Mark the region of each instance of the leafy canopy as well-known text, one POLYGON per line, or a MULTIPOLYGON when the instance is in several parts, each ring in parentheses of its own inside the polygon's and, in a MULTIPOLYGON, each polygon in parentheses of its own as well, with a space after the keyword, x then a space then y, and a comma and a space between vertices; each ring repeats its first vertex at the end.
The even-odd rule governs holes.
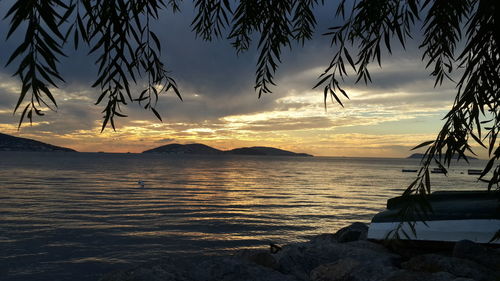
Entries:
MULTIPOLYGON (((350 73, 356 75, 356 81, 372 82, 368 66, 374 62, 381 65, 381 52, 385 50, 391 53, 395 41, 404 46, 420 25, 423 38, 421 44, 422 56, 437 86, 457 72, 462 77, 456 82, 457 92, 455 100, 436 139, 416 147, 428 147, 416 180, 405 191, 405 195, 430 193, 429 167, 434 161, 441 167, 448 166, 455 154, 467 161, 466 152, 474 153, 471 146, 474 142, 488 149, 490 158, 480 178, 489 183, 488 189, 499 189, 500 171, 500 147, 497 143, 500 121, 499 107, 500 63, 500 28, 494 28, 500 24, 499 2, 495 0, 339 0, 337 11, 332 16, 342 20, 341 26, 332 26, 324 35, 330 37, 333 56, 315 86, 323 88, 325 103, 329 96, 341 105, 348 94, 342 87, 343 79, 350 73), (491 170, 492 178, 484 179, 491 170)), ((150 21, 157 19, 168 11, 178 12, 181 0, 16 0, 4 16, 11 22, 7 35, 24 32, 24 39, 10 57, 7 64, 18 63, 14 75, 21 79, 22 87, 15 109, 21 111, 20 126, 25 117, 31 121, 34 115, 43 115, 41 107, 56 108, 57 104, 52 92, 64 80, 57 67, 67 45, 87 48, 90 54, 98 55, 96 62, 99 67, 93 87, 99 88, 101 92, 95 104, 104 104, 102 131, 109 125, 115 128, 114 117, 124 117, 123 108, 129 102, 138 102, 162 120, 155 108, 159 94, 171 90, 181 99, 177 85, 160 59, 161 43, 150 27, 150 21), (137 84, 140 78, 148 81, 141 93, 132 93, 130 84, 137 84)), ((192 29, 203 41, 226 37, 238 53, 247 51, 254 42, 259 51, 255 79, 255 89, 259 96, 270 92, 274 82, 273 78, 281 61, 281 49, 292 46, 293 41, 304 45, 311 38, 316 28, 315 10, 324 4, 324 0, 193 0, 197 13, 192 22, 192 29)))

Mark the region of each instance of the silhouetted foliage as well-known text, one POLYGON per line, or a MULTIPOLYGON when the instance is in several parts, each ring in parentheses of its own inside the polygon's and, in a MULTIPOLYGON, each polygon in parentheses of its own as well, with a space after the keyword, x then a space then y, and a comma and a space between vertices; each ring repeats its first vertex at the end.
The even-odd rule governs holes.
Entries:
POLYGON ((97 54, 98 74, 92 86, 100 89, 101 93, 97 99, 96 104, 105 104, 102 131, 109 124, 115 129, 114 117, 125 117, 121 107, 129 102, 139 102, 145 109, 149 109, 161 120, 160 116, 155 108, 160 93, 171 89, 181 98, 175 82, 166 69, 160 58, 161 45, 156 35, 150 28, 150 19, 158 19, 161 9, 178 10, 178 2, 174 0, 167 1, 145 0, 128 1, 126 0, 106 1, 77 0, 65 1, 60 0, 28 1, 16 0, 4 17, 11 20, 7 39, 15 32, 25 31, 24 40, 11 55, 7 62, 7 66, 17 59, 18 67, 14 75, 19 77, 22 83, 22 89, 15 110, 22 108, 19 127, 26 117, 32 122, 33 114, 43 115, 40 107, 44 105, 52 109, 57 106, 51 87, 58 88, 58 82, 65 82, 57 67, 59 58, 65 56, 64 47, 71 43, 76 50, 83 43, 89 50, 89 54, 97 54), (130 82, 137 83, 137 77, 147 76, 147 87, 137 95, 130 91, 130 82), (26 29, 18 28, 24 24, 26 29))
MULTIPOLYGON (((445 117, 445 123, 435 140, 426 142, 416 147, 427 147, 417 179, 406 189, 405 194, 429 194, 431 189, 429 166, 435 162, 441 167, 449 166, 454 154, 467 161, 466 152, 474 153, 470 144, 476 143, 488 149, 490 158, 479 179, 489 182, 488 189, 500 190, 500 148, 497 143, 500 120, 499 106, 500 56, 499 2, 494 0, 363 0, 351 1, 339 0, 337 11, 333 16, 342 20, 342 25, 330 27, 325 36, 330 37, 334 53, 315 87, 323 87, 325 103, 328 95, 341 105, 348 94, 342 87, 343 80, 351 71, 356 77, 356 81, 372 82, 368 67, 372 62, 382 65, 381 52, 392 53, 394 41, 405 47, 413 32, 420 32, 418 28, 422 24, 422 58, 438 86, 458 69, 457 93, 453 106, 445 117), (491 179, 484 178, 492 171, 491 179)), ((98 73, 93 87, 98 87, 102 91, 95 104, 105 103, 103 129, 109 124, 114 128, 114 117, 124 117, 121 107, 130 102, 139 102, 161 119, 155 108, 159 93, 172 89, 181 98, 175 82, 159 58, 161 44, 150 28, 150 20, 157 20, 165 10, 178 11, 180 0, 78 0, 66 1, 58 0, 36 1, 17 0, 4 17, 10 19, 9 36, 15 32, 24 32, 24 39, 8 60, 8 65, 17 60, 18 68, 14 74, 20 78, 23 86, 15 110, 22 109, 20 125, 26 117, 31 121, 34 114, 42 115, 40 106, 45 105, 50 108, 57 107, 51 88, 64 81, 56 67, 66 44, 73 44, 76 49, 83 43, 91 53, 97 54, 98 73), (141 76, 147 76, 148 85, 137 97, 129 88, 141 76)), ((259 53, 256 69, 255 88, 259 96, 269 92, 281 58, 281 52, 284 47, 291 47, 293 42, 304 43, 311 38, 316 28, 315 7, 325 3, 320 0, 193 0, 197 13, 192 22, 192 30, 204 40, 227 37, 238 53, 249 49, 253 39, 258 39, 257 46, 259 53)))
MULTIPOLYGON (((410 201, 401 211, 401 217, 407 217, 410 213, 419 216, 424 222, 427 214, 433 210, 423 197, 431 192, 430 165, 435 163, 446 171, 445 166, 449 166, 455 155, 468 162, 465 152, 475 154, 470 144, 476 143, 488 150, 490 158, 479 179, 488 182, 488 190, 500 190, 500 147, 497 142, 497 137, 500 127, 500 30, 498 26, 500 19, 499 1, 490 0, 451 0, 447 1, 431 0, 420 1, 416 0, 399 1, 393 0, 362 0, 353 2, 341 0, 336 13, 343 19, 343 25, 332 27, 326 35, 331 37, 332 46, 337 48, 329 66, 320 77, 320 81, 316 86, 323 86, 325 97, 329 94, 341 104, 339 93, 347 97, 339 82, 347 75, 345 60, 357 76, 357 81, 372 82, 367 66, 374 61, 381 65, 381 50, 385 48, 391 54, 394 38, 404 47, 413 30, 417 30, 417 24, 422 23, 423 40, 419 48, 423 51, 422 60, 427 62, 427 68, 431 69, 431 75, 435 77, 435 86, 440 85, 446 78, 456 83, 457 93, 453 106, 445 117, 445 123, 435 140, 424 142, 413 149, 427 147, 417 178, 405 190, 404 195, 422 195, 421 199, 410 201), (461 77, 457 82, 452 80, 451 74, 459 68, 461 77), (349 48, 356 50, 356 56, 349 55, 349 48), (491 178, 484 178, 491 172, 491 178)), ((415 221, 408 223, 414 233, 415 221)), ((402 230, 401 226, 394 232, 399 235, 398 229, 402 230)))

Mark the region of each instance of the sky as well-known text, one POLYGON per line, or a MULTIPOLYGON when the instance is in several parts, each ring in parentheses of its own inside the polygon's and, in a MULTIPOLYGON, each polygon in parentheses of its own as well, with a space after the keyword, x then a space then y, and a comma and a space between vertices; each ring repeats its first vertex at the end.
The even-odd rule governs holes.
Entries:
MULTIPOLYGON (((409 41, 405 52, 397 47, 391 57, 385 53, 381 69, 374 63, 371 69, 373 83, 366 85, 362 83, 354 84, 353 75, 344 85, 351 99, 344 101, 344 108, 330 101, 325 110, 322 89, 312 89, 334 52, 330 45, 330 37, 321 35, 336 22, 333 18, 335 4, 331 4, 316 9, 318 24, 314 38, 304 45, 293 45, 292 50, 284 49, 283 60, 275 77, 276 87, 272 88, 273 93, 264 95, 259 99, 253 87, 258 53, 254 45, 248 52, 238 55, 227 40, 203 41, 195 36, 190 26, 194 11, 191 1, 184 1, 180 13, 164 12, 153 26, 162 44, 162 59, 176 80, 183 98, 182 102, 172 93, 161 96, 157 108, 163 119, 162 123, 149 111, 145 111, 135 104, 124 109, 129 118, 118 118, 116 132, 109 128, 101 133, 102 105, 94 105, 100 91, 90 87, 96 76, 94 63, 95 57, 85 55, 87 51, 67 49, 68 58, 62 59, 59 68, 67 82, 54 91, 58 104, 57 112, 45 112, 46 116, 35 119, 32 125, 26 123, 18 131, 19 113, 12 114, 20 89, 18 78, 12 77, 13 67, 0 68, 0 132, 38 140, 84 152, 139 152, 170 143, 202 143, 221 149, 251 146, 269 146, 321 156, 384 157, 405 157, 412 153, 411 148, 422 142, 434 139, 443 123, 442 119, 451 106, 456 92, 455 86, 449 81, 434 89, 434 79, 421 60, 422 53, 416 41, 409 41)), ((19 42, 19 36, 15 35, 10 41, 0 43, 0 64, 5 65, 8 55, 19 42)), ((8 21, 2 20, 0 34, 4 38, 8 21)), ((6 11, 5 6, 10 5, 8 1, 0 4, 0 11, 6 11)))

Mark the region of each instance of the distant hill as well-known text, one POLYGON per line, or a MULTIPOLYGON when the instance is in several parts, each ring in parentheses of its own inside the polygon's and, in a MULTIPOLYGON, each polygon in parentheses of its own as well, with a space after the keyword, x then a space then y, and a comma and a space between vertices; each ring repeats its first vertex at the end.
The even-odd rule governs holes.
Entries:
POLYGON ((223 154, 223 151, 216 149, 206 145, 202 144, 194 143, 196 144, 188 144, 184 145, 180 144, 170 144, 162 146, 152 149, 144 151, 143 153, 157 153, 180 154, 197 154, 210 155, 223 154))
MULTIPOLYGON (((424 155, 425 154, 419 153, 415 153, 406 158, 409 159, 422 159, 424 155)), ((471 156, 467 156, 467 159, 477 160, 477 158, 471 156)), ((457 155, 455 155, 454 154, 453 159, 457 159, 457 155)))
POLYGON ((178 154, 186 154, 209 155, 251 155, 274 156, 305 156, 312 157, 312 155, 303 153, 296 153, 280 149, 269 147, 253 147, 237 148, 232 150, 226 151, 219 150, 203 144, 194 143, 196 144, 188 144, 184 145, 180 144, 170 144, 162 146, 152 149, 144 151, 143 153, 155 153, 178 154))
POLYGON ((312 155, 304 153, 297 153, 280 149, 269 147, 262 147, 256 146, 258 147, 251 147, 237 148, 232 150, 226 151, 227 154, 242 155, 256 155, 277 156, 295 156, 312 157, 312 155))
POLYGON ((5 134, 0 133, 0 151, 30 151, 37 152, 35 151, 46 152, 51 151, 72 152, 76 152, 75 150, 68 148, 56 146, 38 141, 30 139, 17 137, 5 134))

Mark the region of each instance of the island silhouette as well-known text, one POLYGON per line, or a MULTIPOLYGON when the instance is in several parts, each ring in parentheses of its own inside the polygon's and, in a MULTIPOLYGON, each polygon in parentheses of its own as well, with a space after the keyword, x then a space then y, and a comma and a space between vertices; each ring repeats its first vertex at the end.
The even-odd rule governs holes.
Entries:
POLYGON ((188 144, 182 144, 174 143, 165 145, 159 147, 144 151, 143 153, 152 153, 175 154, 183 154, 206 155, 247 155, 270 156, 288 156, 309 157, 313 157, 313 155, 305 153, 298 153, 277 148, 260 146, 237 148, 230 150, 221 150, 202 144, 198 143, 188 144))
POLYGON ((35 140, 24 138, 17 137, 10 135, 0 133, 0 151, 28 151, 49 152, 53 151, 68 152, 76 152, 75 150, 68 148, 53 145, 42 142, 35 140))
MULTIPOLYGON (((288 156, 309 157, 313 157, 313 155, 304 153, 297 153, 277 148, 260 146, 237 148, 230 150, 220 150, 200 143, 184 144, 172 143, 144 151, 142 153, 178 154, 209 155, 248 155, 271 156, 288 156)), ((11 135, 0 133, 0 151, 14 151, 37 152, 54 152, 58 151, 63 152, 77 152, 76 150, 69 148, 57 146, 31 139, 16 137, 11 135)))

